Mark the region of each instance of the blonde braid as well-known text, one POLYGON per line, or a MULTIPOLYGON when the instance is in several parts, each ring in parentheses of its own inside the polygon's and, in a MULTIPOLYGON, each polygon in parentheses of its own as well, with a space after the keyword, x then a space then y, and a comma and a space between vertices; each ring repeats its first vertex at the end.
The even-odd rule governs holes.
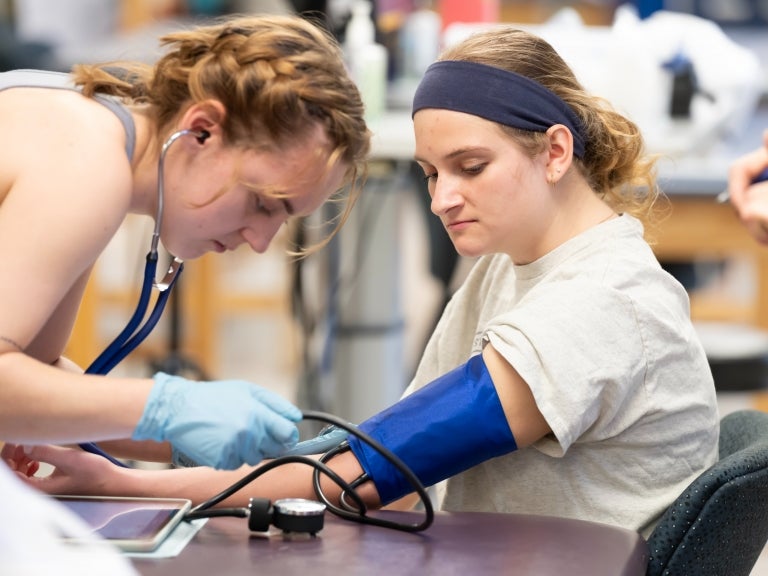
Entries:
POLYGON ((348 164, 349 200, 336 229, 345 221, 359 192, 370 144, 370 134, 363 117, 363 106, 358 89, 348 75, 339 45, 325 29, 297 16, 232 16, 208 25, 164 35, 160 40, 167 53, 151 68, 134 63, 114 63, 99 65, 83 65, 72 68, 75 80, 85 94, 103 93, 115 95, 130 103, 145 104, 149 115, 155 122, 159 140, 171 132, 174 122, 184 107, 211 98, 222 103, 227 112, 222 124, 224 139, 229 144, 252 148, 265 147, 279 149, 307 136, 319 122, 324 127, 333 148, 329 162, 340 160, 348 164))

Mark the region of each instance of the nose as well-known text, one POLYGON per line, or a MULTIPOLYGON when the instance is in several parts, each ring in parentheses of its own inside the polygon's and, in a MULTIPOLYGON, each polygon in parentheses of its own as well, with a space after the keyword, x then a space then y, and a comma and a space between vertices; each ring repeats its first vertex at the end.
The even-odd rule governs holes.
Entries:
POLYGON ((458 182, 447 177, 439 177, 433 184, 431 207, 433 214, 440 216, 447 214, 452 209, 460 205, 463 200, 458 188, 458 182))
POLYGON ((249 226, 241 230, 241 236, 254 252, 259 253, 265 253, 271 242, 279 230, 283 222, 281 219, 271 219, 267 220, 261 219, 258 224, 249 226))

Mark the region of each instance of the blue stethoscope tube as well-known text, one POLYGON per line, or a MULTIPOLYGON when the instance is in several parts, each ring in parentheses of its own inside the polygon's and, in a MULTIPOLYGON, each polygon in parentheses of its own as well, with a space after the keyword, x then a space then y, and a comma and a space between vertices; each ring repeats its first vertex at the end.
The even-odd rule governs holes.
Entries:
MULTIPOLYGON (((125 327, 119 334, 91 364, 85 371, 86 374, 106 375, 143 341, 155 327, 161 316, 174 285, 183 269, 183 261, 174 257, 163 280, 159 282, 155 280, 158 260, 158 249, 164 205, 164 161, 168 149, 180 136, 193 135, 202 143, 210 134, 206 131, 181 130, 172 134, 163 145, 158 162, 158 202, 150 250, 146 257, 143 282, 141 291, 136 309, 125 327), (157 288, 159 292, 153 309, 142 326, 141 323, 148 311, 153 287, 157 288)), ((125 463, 118 460, 104 451, 91 441, 78 445, 85 451, 102 456, 114 464, 123 467, 127 467, 125 463)))
MULTIPOLYGON (((124 329, 84 372, 88 374, 97 374, 104 375, 108 373, 143 341, 154 328, 162 314, 173 286, 183 268, 183 263, 178 262, 178 267, 171 282, 163 291, 159 292, 154 308, 144 324, 139 327, 148 309, 157 265, 157 254, 149 253, 146 258, 144 277, 142 288, 136 310, 124 329)), ((94 442, 79 444, 82 450, 105 457, 114 464, 125 467, 126 465, 99 448, 94 442)))
POLYGON ((172 287, 183 268, 183 262, 175 261, 171 266, 178 266, 178 270, 174 271, 174 276, 171 282, 164 290, 160 291, 151 315, 139 330, 139 325, 148 309, 152 289, 155 285, 154 281, 157 265, 157 254, 149 253, 146 258, 143 284, 136 310, 124 329, 113 341, 93 362, 86 370, 86 374, 107 374, 143 341, 156 325, 163 311, 172 287))

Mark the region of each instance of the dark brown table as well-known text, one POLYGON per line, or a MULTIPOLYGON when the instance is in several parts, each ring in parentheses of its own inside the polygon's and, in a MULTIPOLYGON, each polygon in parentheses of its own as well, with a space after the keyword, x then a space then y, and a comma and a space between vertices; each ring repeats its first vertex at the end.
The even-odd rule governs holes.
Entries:
MULTIPOLYGON (((249 533, 246 520, 238 518, 211 518, 178 557, 167 559, 133 559, 134 565, 143 576, 164 575, 192 576, 213 574, 230 576, 262 574, 317 576, 438 574, 442 576, 457 575, 516 574, 538 576, 641 576, 645 575, 648 558, 647 544, 637 532, 606 525, 569 519, 525 515, 478 513, 463 513, 437 513, 433 525, 424 532, 409 533, 355 523, 326 514, 324 529, 315 537, 274 532, 268 536, 249 533)), ((419 521, 417 513, 379 512, 390 518, 404 519, 413 524, 419 521)))

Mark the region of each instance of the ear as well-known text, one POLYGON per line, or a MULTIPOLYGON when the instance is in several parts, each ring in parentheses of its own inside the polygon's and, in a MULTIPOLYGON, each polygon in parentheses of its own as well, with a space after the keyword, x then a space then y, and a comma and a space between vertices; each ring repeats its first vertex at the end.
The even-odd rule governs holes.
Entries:
POLYGON ((223 130, 222 125, 226 116, 226 108, 220 101, 213 99, 210 99, 192 104, 183 114, 180 121, 180 127, 197 131, 207 131, 213 139, 221 139, 223 130))
POLYGON ((572 164, 573 154, 573 137, 569 129, 561 124, 556 124, 549 128, 546 132, 549 142, 549 158, 547 164, 547 178, 550 183, 556 183, 565 174, 572 164))

